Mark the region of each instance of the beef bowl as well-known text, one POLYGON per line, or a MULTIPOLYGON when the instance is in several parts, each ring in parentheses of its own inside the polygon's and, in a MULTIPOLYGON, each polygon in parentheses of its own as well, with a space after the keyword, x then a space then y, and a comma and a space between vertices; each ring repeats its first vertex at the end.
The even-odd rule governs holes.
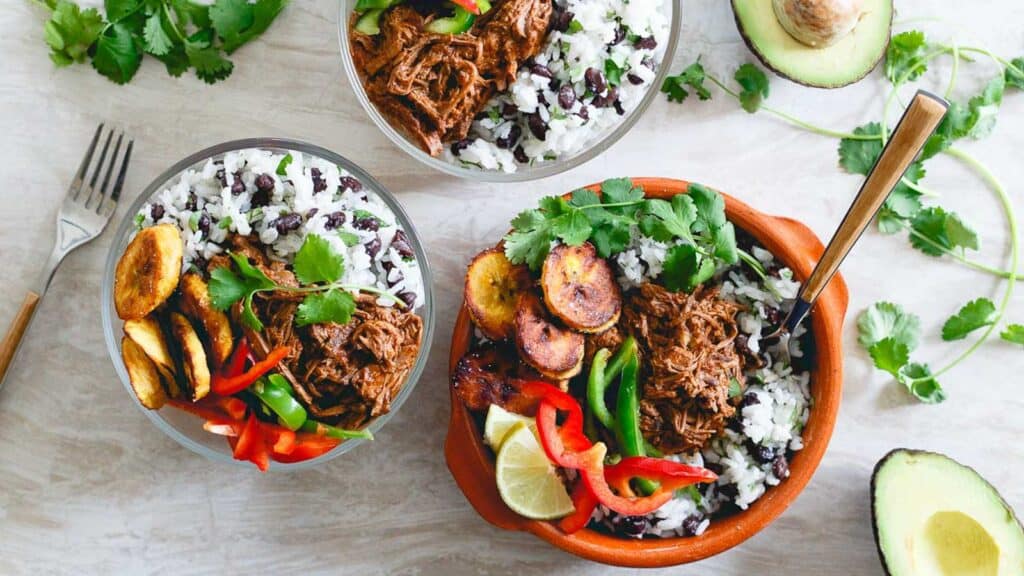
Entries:
POLYGON ((583 163, 607 149, 633 126, 662 86, 680 31, 680 4, 672 0, 408 0, 346 0, 340 3, 339 28, 343 62, 353 91, 377 126, 403 150, 431 167, 453 175, 485 181, 524 181, 550 176, 583 163))
POLYGON ((808 229, 793 220, 766 216, 708 187, 675 180, 622 178, 547 199, 512 219, 512 231, 496 246, 479 253, 467 268, 463 308, 455 325, 450 361, 452 414, 446 445, 447 464, 461 490, 483 518, 501 528, 528 531, 566 551, 597 562, 634 567, 670 566, 704 559, 743 542, 781 514, 807 484, 826 450, 838 411, 842 376, 841 333, 847 302, 846 285, 837 276, 817 302, 807 322, 781 341, 761 338, 780 324, 824 247, 808 229))
POLYGON ((111 359, 127 391, 158 428, 189 449, 218 461, 254 464, 261 470, 310 468, 371 440, 410 395, 426 363, 434 323, 429 265, 413 225, 395 198, 368 174, 342 156, 313 145, 281 139, 251 139, 221 144, 184 158, 153 181, 134 202, 120 226, 108 256, 102 292, 103 325, 111 359))

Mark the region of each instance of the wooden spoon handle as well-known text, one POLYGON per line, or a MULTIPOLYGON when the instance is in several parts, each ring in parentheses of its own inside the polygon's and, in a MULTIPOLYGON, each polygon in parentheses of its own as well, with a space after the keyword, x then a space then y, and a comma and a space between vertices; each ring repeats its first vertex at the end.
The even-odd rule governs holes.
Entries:
POLYGON ((898 183, 945 115, 949 103, 938 97, 925 91, 918 91, 907 109, 861 189, 800 294, 800 299, 809 304, 813 302, 827 285, 852 247, 873 219, 892 190, 898 183))
POLYGON ((29 291, 13 321, 0 345, 0 388, 2 388, 6 373, 12 362, 21 341, 29 325, 40 300, 40 295, 32 291, 29 291))

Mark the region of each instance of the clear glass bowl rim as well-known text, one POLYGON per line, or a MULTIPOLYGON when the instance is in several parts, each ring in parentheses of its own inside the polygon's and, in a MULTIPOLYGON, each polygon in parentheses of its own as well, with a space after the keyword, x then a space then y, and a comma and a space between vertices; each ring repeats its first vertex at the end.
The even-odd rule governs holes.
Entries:
POLYGON ((669 37, 665 52, 654 81, 637 107, 627 115, 620 124, 589 145, 583 150, 570 157, 540 164, 536 167, 520 168, 515 172, 507 173, 497 170, 481 170, 467 169, 431 156, 412 143, 386 120, 369 99, 356 71, 348 41, 349 15, 357 0, 339 0, 339 41, 343 65, 351 87, 363 108, 380 130, 394 143, 413 158, 434 169, 457 177, 484 182, 526 182, 556 175, 576 167, 600 155, 631 130, 660 92, 661 87, 669 73, 681 32, 681 13, 680 0, 666 0, 671 8, 669 37))
MULTIPOLYGON (((194 441, 161 416, 161 411, 148 410, 139 403, 130 384, 120 353, 120 330, 115 330, 114 322, 120 322, 113 311, 113 290, 114 270, 134 225, 134 216, 151 197, 164 188, 176 177, 187 169, 229 152, 251 148, 257 148, 275 151, 295 151, 319 157, 341 166, 375 191, 381 199, 392 211, 405 230, 421 268, 425 301, 420 314, 424 322, 424 327, 419 355, 402 389, 392 404, 390 411, 374 420, 367 428, 376 435, 411 395, 426 366, 435 327, 435 317, 430 266, 417 232, 409 216, 393 194, 368 173, 347 158, 325 148, 306 142, 283 138, 250 138, 224 142, 194 153, 174 164, 153 180, 131 204, 118 227, 106 260, 101 291, 101 311, 103 328, 109 355, 122 384, 134 403, 157 428, 186 448, 214 461, 252 467, 250 463, 235 460, 228 451, 221 452, 194 441)), ((368 441, 362 439, 343 441, 337 448, 317 458, 297 463, 285 463, 271 462, 270 470, 302 470, 317 466, 342 455, 368 441)))

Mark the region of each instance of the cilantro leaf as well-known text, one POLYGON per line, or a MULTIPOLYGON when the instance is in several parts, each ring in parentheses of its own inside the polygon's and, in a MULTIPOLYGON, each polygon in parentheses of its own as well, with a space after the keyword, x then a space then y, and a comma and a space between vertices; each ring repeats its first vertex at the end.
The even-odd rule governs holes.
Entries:
POLYGON ((572 192, 569 204, 576 207, 580 207, 597 205, 601 203, 601 199, 598 194, 588 189, 579 189, 572 192))
POLYGON ((1024 345, 1024 325, 1020 324, 1009 324, 1000 334, 1001 339, 1007 342, 1024 345))
POLYGON ((92 63, 94 69, 115 83, 123 85, 132 79, 140 66, 142 57, 132 32, 123 23, 116 23, 107 28, 106 32, 99 37, 96 43, 92 63))
MULTIPOLYGON (((638 202, 644 198, 644 191, 639 187, 635 186, 630 178, 607 179, 601 184, 602 197, 603 203, 621 203, 638 202)), ((623 213, 627 208, 606 208, 610 211, 619 211, 616 213, 623 213)))
POLYGON ((341 279, 344 273, 344 259, 342 255, 335 251, 327 240, 316 234, 308 234, 301 247, 295 256, 293 266, 296 277, 302 284, 333 283, 341 279))
POLYGON ((521 213, 512 221, 513 231, 504 237, 506 257, 514 264, 526 263, 533 270, 539 269, 547 255, 553 241, 550 231, 548 222, 539 210, 529 210, 521 213))
POLYGON ((607 225, 595 228, 590 239, 597 251, 600 258, 608 258, 626 249, 632 240, 632 236, 629 224, 619 221, 607 223, 607 225))
POLYGON ((704 85, 706 73, 699 59, 676 76, 667 76, 661 88, 661 92, 666 94, 669 101, 682 103, 689 95, 687 88, 692 89, 701 101, 711 99, 711 93, 704 85))
POLYGON ((224 49, 229 55, 243 45, 259 36, 266 31, 277 16, 287 5, 290 0, 259 0, 251 5, 248 0, 218 0, 210 7, 209 16, 213 26, 222 40, 224 49))
POLYGON ((609 58, 605 60, 604 65, 605 76, 609 84, 613 86, 617 86, 621 84, 622 77, 625 70, 617 64, 614 60, 609 58))
POLYGON ((292 163, 293 159, 292 155, 289 153, 282 158, 277 167, 276 171, 277 175, 282 176, 286 176, 288 166, 292 163))
POLYGON ((888 302, 877 302, 861 313, 857 321, 859 335, 858 340, 861 345, 867 349, 884 339, 890 339, 906 345, 908 352, 914 351, 918 344, 921 330, 919 318, 915 315, 907 312, 899 305, 888 302))
POLYGON ((145 51, 156 56, 163 56, 169 53, 173 46, 173 41, 164 29, 162 19, 162 12, 156 12, 147 18, 143 34, 145 45, 145 51))
POLYGON ((249 292, 249 284, 226 267, 218 267, 211 272, 208 292, 212 305, 216 310, 225 311, 235 303, 243 299, 249 292))
POLYGON ((114 23, 121 21, 141 8, 142 1, 138 0, 104 0, 104 7, 108 21, 114 23))
POLYGON ((886 77, 894 84, 903 81, 912 81, 918 78, 928 69, 921 59, 927 50, 927 43, 923 32, 916 30, 912 30, 892 36, 886 53, 885 72, 886 77))
MULTIPOLYGON (((839 149, 840 164, 847 173, 865 175, 869 174, 881 154, 883 147, 880 139, 861 140, 845 139, 840 140, 839 149)), ((859 135, 880 135, 882 131, 881 125, 875 121, 853 129, 853 133, 859 135)))
POLYGON ((942 338, 946 341, 951 341, 963 339, 970 333, 978 329, 992 324, 996 319, 997 315, 996 308, 992 301, 986 298, 979 298, 966 304, 953 316, 946 321, 942 329, 942 338))
POLYGON ((666 288, 674 292, 683 291, 691 291, 701 282, 697 281, 698 277, 703 275, 701 271, 702 258, 692 244, 680 244, 668 249, 663 265, 663 270, 661 278, 662 282, 666 288))
POLYGON ((186 54, 191 65, 195 68, 196 76, 208 84, 213 84, 230 76, 234 66, 232 62, 223 57, 219 48, 210 46, 204 47, 200 44, 189 42, 185 47, 186 54))
POLYGON ((958 137, 966 136, 975 139, 983 138, 991 133, 996 123, 996 119, 1005 89, 1006 83, 1004 76, 998 76, 990 81, 984 88, 981 93, 971 98, 968 103, 967 114, 963 125, 953 133, 958 137))
POLYGON ((81 10, 78 5, 67 0, 60 0, 53 6, 53 12, 44 27, 44 38, 51 50, 50 58, 58 66, 66 66, 76 62, 84 62, 90 48, 96 41, 106 25, 103 18, 95 8, 81 10))
POLYGON ((324 292, 309 294, 298 307, 296 315, 296 325, 303 326, 312 324, 333 323, 344 324, 349 322, 356 307, 354 297, 348 292, 332 288, 324 292))
POLYGON ((946 395, 940 384, 932 375, 930 368, 926 364, 910 363, 901 368, 897 377, 898 381, 905 385, 910 393, 919 400, 925 403, 941 403, 946 399, 946 395))
POLYGON ((1010 63, 1011 66, 1006 67, 1004 75, 1005 85, 1024 90, 1024 57, 1013 59, 1010 63))
POLYGON ((760 108, 762 101, 769 96, 769 81, 764 72, 752 64, 746 62, 735 71, 734 78, 742 89, 739 95, 741 106, 749 113, 754 113, 760 108))
POLYGON ((645 200, 640 212, 639 227, 644 234, 660 242, 667 242, 677 238, 683 238, 693 243, 692 227, 697 218, 697 210, 692 197, 688 195, 676 195, 671 202, 660 199, 651 199, 645 200))
POLYGON ((959 248, 977 250, 979 246, 977 234, 958 217, 955 213, 947 212, 940 207, 930 207, 920 211, 912 220, 911 227, 913 233, 910 238, 912 246, 925 253, 932 256, 941 256, 947 251, 959 248))
POLYGON ((909 360, 909 348, 906 343, 898 340, 890 336, 876 342, 869 347, 868 351, 876 367, 898 378, 901 368, 908 364, 909 360))

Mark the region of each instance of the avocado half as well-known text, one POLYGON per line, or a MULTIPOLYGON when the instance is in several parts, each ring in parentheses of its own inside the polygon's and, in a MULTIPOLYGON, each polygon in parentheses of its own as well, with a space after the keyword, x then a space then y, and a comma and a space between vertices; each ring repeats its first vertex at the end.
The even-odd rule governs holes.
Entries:
POLYGON ((974 470, 940 454, 898 448, 885 456, 876 466, 872 479, 872 514, 876 544, 887 574, 891 576, 1018 576, 1024 573, 1024 528, 995 488, 974 470))
POLYGON ((807 86, 825 88, 838 88, 860 80, 873 70, 884 55, 890 38, 893 9, 892 0, 863 0, 861 17, 853 29, 832 44, 815 47, 800 42, 789 33, 776 16, 774 0, 731 0, 736 22, 741 35, 750 49, 767 68, 788 79, 807 86))

